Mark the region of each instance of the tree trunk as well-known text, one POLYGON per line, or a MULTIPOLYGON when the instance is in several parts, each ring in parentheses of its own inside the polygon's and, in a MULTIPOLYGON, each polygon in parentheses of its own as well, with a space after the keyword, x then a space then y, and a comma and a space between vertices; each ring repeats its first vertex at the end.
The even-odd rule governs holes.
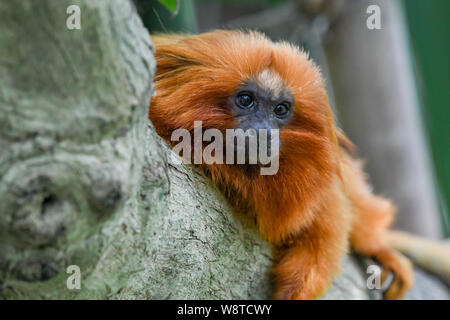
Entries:
MULTIPOLYGON (((156 134, 147 117, 155 67, 150 38, 131 3, 125 0, 76 1, 81 9, 81 30, 67 30, 65 9, 74 1, 45 1, 0 2, 0 294, 1 298, 39 299, 43 298, 62 299, 82 298, 117 299, 261 299, 270 297, 271 287, 269 272, 272 259, 270 246, 233 215, 225 199, 207 179, 190 166, 177 165, 171 152, 156 134), (67 283, 73 275, 66 272, 70 265, 79 266, 81 273, 81 289, 69 289, 67 283)), ((360 258, 348 257, 344 263, 343 275, 335 281, 328 298, 377 298, 379 293, 365 288, 364 262, 360 258)), ((433 297, 448 298, 446 287, 427 275, 420 283, 431 283, 433 297)))
POLYGON ((398 208, 395 224, 397 228, 426 237, 438 239, 442 237, 443 229, 437 202, 436 193, 428 150, 425 143, 424 132, 420 117, 419 106, 409 54, 404 21, 397 1, 387 0, 365 0, 352 3, 333 26, 327 47, 332 80, 339 117, 346 132, 358 147, 358 153, 366 162, 366 167, 375 191, 392 199, 398 208), (366 21, 370 15, 365 12, 369 5, 379 5, 381 15, 381 30, 371 30, 366 27, 366 21))

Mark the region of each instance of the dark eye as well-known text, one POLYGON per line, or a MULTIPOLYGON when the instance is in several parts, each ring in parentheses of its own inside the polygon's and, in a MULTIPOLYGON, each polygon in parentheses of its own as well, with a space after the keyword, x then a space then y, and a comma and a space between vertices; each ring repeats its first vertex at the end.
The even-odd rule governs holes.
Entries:
POLYGON ((280 103, 282 104, 278 104, 274 109, 274 113, 279 117, 283 117, 287 115, 289 111, 289 105, 285 103, 280 103))
POLYGON ((237 105, 241 108, 248 109, 254 106, 254 100, 253 98, 250 94, 246 93, 241 93, 236 99, 236 101, 237 105))

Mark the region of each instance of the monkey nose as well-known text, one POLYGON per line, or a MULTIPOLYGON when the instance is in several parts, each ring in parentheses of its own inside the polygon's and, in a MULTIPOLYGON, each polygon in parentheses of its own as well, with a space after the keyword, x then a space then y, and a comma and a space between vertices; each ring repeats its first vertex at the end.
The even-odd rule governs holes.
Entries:
POLYGON ((269 146, 272 136, 272 128, 268 127, 266 127, 262 128, 256 129, 258 141, 259 145, 261 143, 267 143, 269 146))

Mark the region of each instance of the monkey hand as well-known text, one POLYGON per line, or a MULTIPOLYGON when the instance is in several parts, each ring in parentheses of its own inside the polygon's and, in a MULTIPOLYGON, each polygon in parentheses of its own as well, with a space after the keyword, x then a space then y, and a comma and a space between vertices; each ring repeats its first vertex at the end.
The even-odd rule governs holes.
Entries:
POLYGON ((302 232, 291 244, 277 248, 276 253, 276 262, 272 271, 276 287, 274 297, 276 299, 286 299, 305 300, 316 299, 325 293, 329 287, 334 276, 338 274, 340 270, 341 258, 345 255, 347 246, 347 241, 344 233, 338 232, 341 228, 329 228, 323 220, 319 221, 320 219, 331 220, 332 216, 324 214, 311 226, 302 232))
POLYGON ((402 255, 394 250, 389 248, 382 248, 373 255, 376 260, 382 265, 383 269, 381 276, 381 284, 385 283, 390 273, 393 273, 393 279, 391 283, 384 293, 383 298, 387 300, 394 300, 401 299, 406 291, 413 286, 414 280, 412 265, 410 261, 402 255))
POLYGON ((324 294, 330 285, 331 283, 331 277, 326 273, 320 273, 320 270, 314 269, 307 270, 304 268, 299 268, 293 272, 284 272, 276 268, 276 286, 274 294, 274 299, 283 300, 312 300, 317 298, 324 294))

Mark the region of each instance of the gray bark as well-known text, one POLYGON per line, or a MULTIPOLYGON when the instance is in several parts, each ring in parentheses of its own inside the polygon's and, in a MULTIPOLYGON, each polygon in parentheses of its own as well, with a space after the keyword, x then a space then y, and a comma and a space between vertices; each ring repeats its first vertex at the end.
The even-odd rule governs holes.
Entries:
MULTIPOLYGON (((0 140, 0 297, 4 299, 70 299, 74 298, 123 299, 249 299, 270 298, 271 286, 269 271, 272 260, 271 247, 233 215, 225 199, 209 181, 192 167, 177 165, 170 151, 156 134, 147 117, 155 67, 150 38, 129 1, 77 1, 81 8, 82 30, 67 30, 65 8, 74 1, 44 1, 0 2, 0 140), (81 268, 81 289, 68 290, 66 269, 71 264, 81 268)), ((360 258, 350 257, 345 260, 342 276, 336 279, 327 298, 377 298, 377 292, 367 290, 365 284, 364 263, 360 258)), ((435 279, 427 275, 424 280, 440 298, 448 298, 448 291, 435 279)))

